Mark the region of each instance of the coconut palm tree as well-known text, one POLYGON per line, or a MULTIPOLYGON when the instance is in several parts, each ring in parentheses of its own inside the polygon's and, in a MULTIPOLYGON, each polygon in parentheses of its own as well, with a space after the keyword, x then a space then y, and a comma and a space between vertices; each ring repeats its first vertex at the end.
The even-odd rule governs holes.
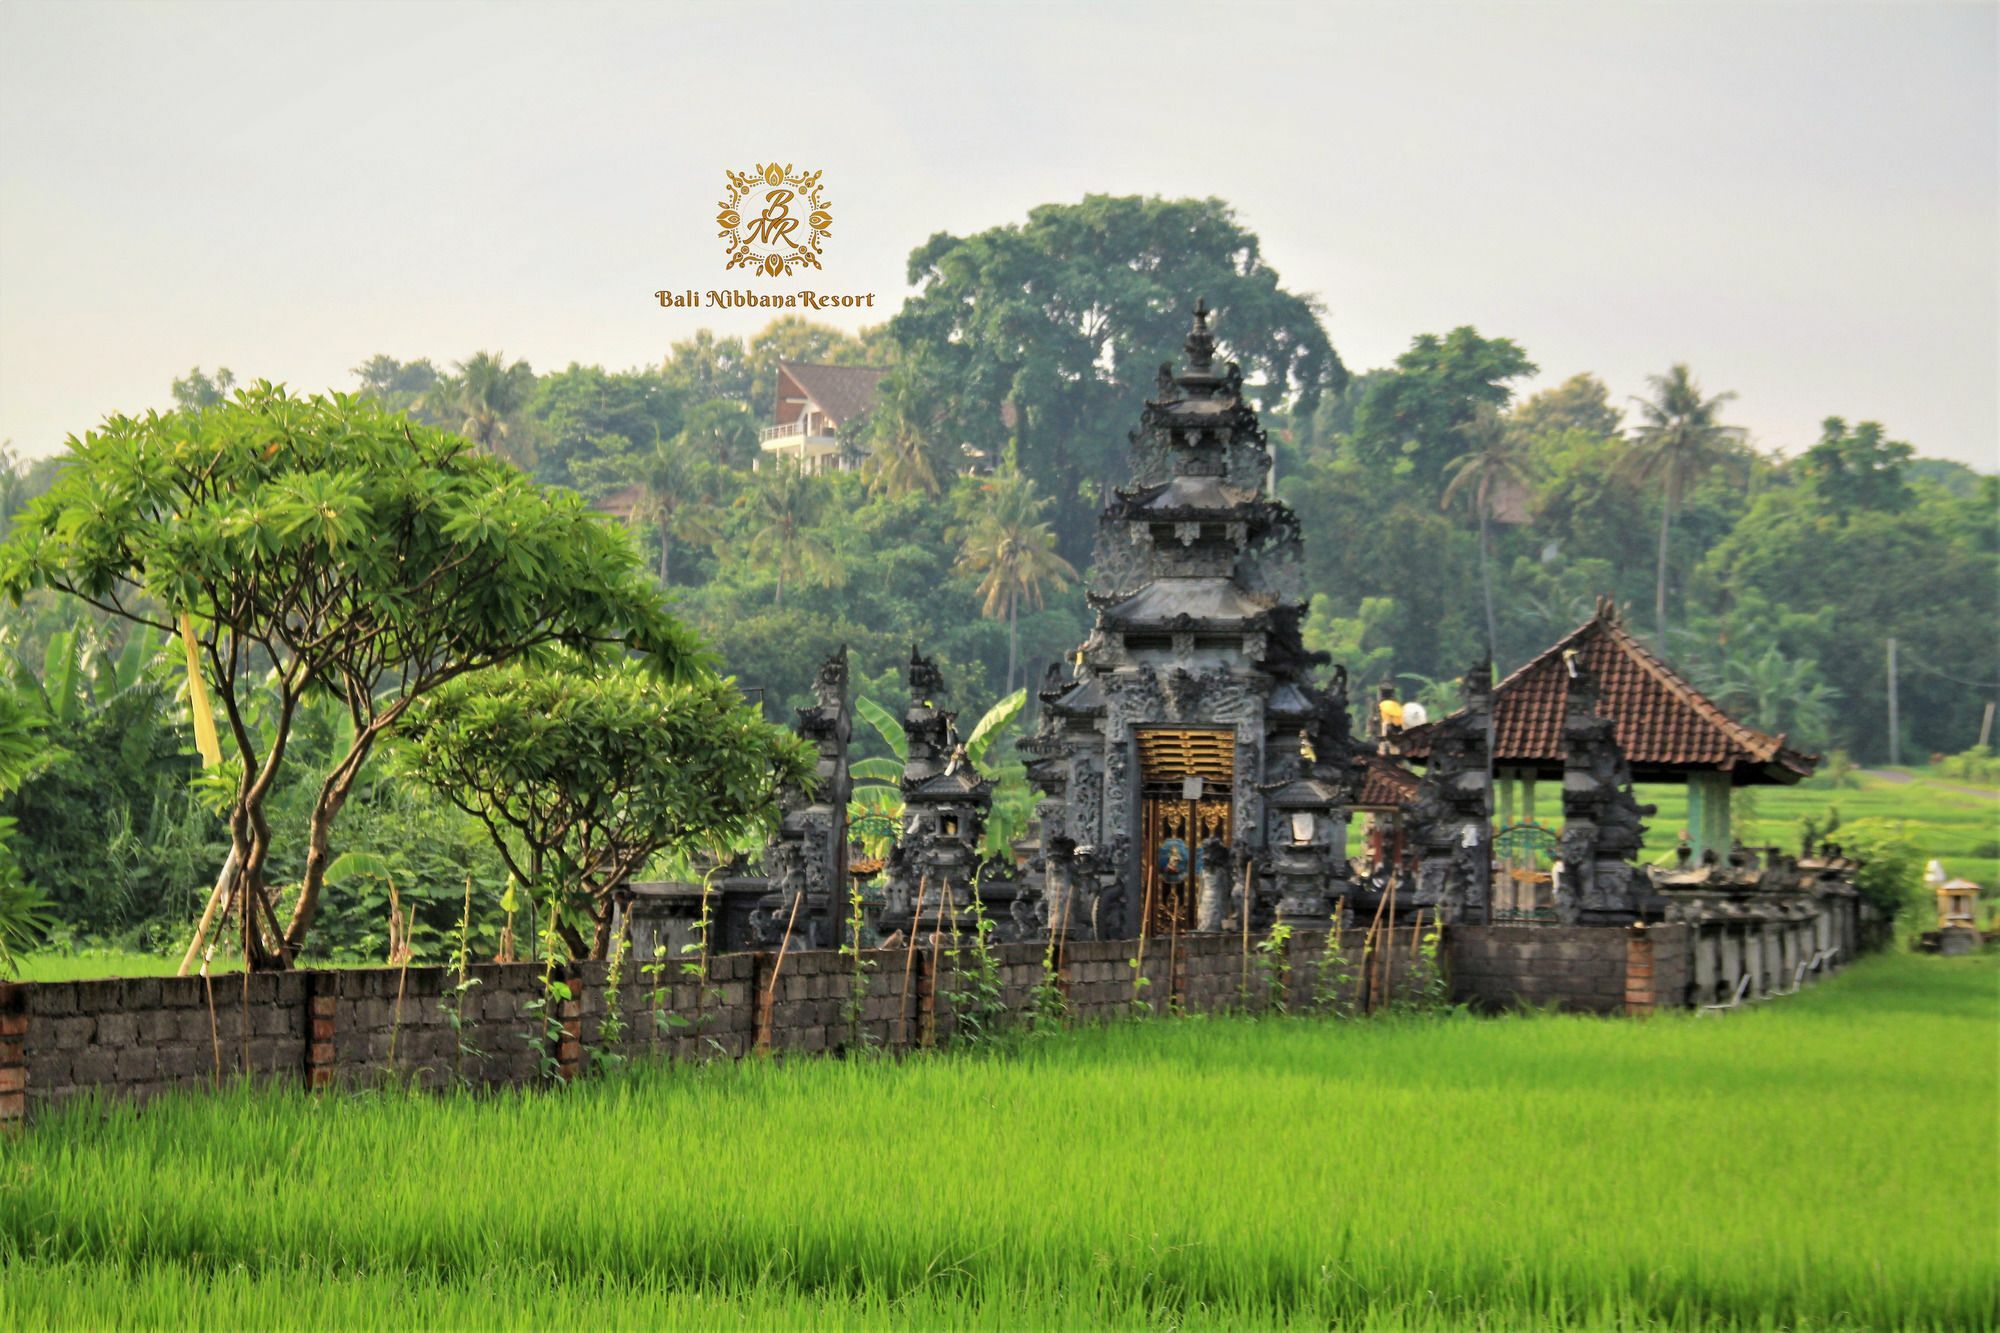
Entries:
POLYGON ((825 493, 795 464, 780 462, 761 471, 747 499, 753 528, 748 547, 751 558, 768 563, 776 577, 775 605, 781 606, 784 586, 788 579, 806 579, 822 587, 843 587, 846 576, 845 563, 815 528, 825 493))
POLYGON ((509 364, 502 353, 479 352, 468 361, 457 363, 454 374, 440 378, 422 400, 423 409, 488 452, 524 467, 533 462, 534 449, 519 416, 533 393, 536 380, 528 362, 518 360, 509 364))
POLYGON ((1490 521, 1493 507, 1504 487, 1526 488, 1530 476, 1526 440, 1491 403, 1479 403, 1472 418, 1456 429, 1468 441, 1468 450, 1450 462, 1443 471, 1448 480, 1439 504, 1444 509, 1462 495, 1468 495, 1478 518, 1480 545, 1480 566, 1486 619, 1489 660, 1497 667, 1501 666, 1497 648, 1497 623, 1491 574, 1490 521))
POLYGON ((1817 664, 1809 658, 1788 658, 1772 646, 1755 658, 1741 656, 1727 658, 1717 700, 1734 709, 1751 725, 1768 732, 1790 731, 1792 740, 1804 746, 1818 745, 1828 734, 1833 718, 1833 707, 1842 692, 1821 680, 1817 664))
POLYGON ((897 495, 915 491, 934 496, 941 492, 943 484, 935 436, 935 397, 916 380, 916 368, 907 365, 888 375, 880 385, 867 428, 870 451, 861 469, 873 495, 897 495))
POLYGON ((713 521, 715 467, 706 461, 702 448, 685 432, 659 441, 640 467, 641 498, 633 513, 633 521, 651 524, 661 542, 656 576, 663 587, 669 582, 671 549, 675 541, 709 546, 720 538, 713 521))
POLYGON ((1057 539, 1049 523, 1040 518, 1051 502, 1037 494, 1033 481, 1009 462, 983 486, 987 502, 966 533, 957 564, 961 571, 981 575, 976 591, 982 599, 981 615, 1007 621, 1009 654, 1005 690, 1014 689, 1018 656, 1018 611, 1023 600, 1041 608, 1045 587, 1063 588, 1078 574, 1057 552, 1057 539))
POLYGON ((1718 419, 1722 406, 1736 396, 1732 391, 1704 399, 1686 363, 1675 363, 1666 375, 1649 377, 1653 397, 1637 400, 1641 418, 1622 469, 1642 485, 1657 481, 1662 489, 1662 511, 1658 542, 1656 577, 1656 631, 1659 651, 1665 653, 1667 637, 1666 598, 1669 537, 1675 514, 1687 493, 1709 471, 1733 458, 1733 449, 1729 431, 1718 419))

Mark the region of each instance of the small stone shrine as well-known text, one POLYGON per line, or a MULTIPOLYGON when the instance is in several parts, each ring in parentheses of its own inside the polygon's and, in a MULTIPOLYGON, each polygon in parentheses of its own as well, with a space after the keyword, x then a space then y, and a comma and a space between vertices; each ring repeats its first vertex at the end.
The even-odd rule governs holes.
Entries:
POLYGON ((904 799, 901 829, 886 862, 883 905, 875 924, 880 933, 967 930, 984 869, 981 847, 994 788, 973 766, 955 726, 956 713, 938 706, 947 688, 937 667, 913 646, 907 676, 910 698, 902 720, 907 746, 900 786, 904 799))
POLYGON ((845 645, 820 665, 812 685, 814 704, 797 710, 797 730, 817 751, 815 790, 810 796, 793 786, 780 792, 781 822, 777 833, 764 850, 763 870, 768 885, 749 921, 757 943, 777 945, 789 927, 803 946, 834 947, 838 944, 846 907, 848 873, 847 804, 852 789, 847 753, 853 727, 848 695, 849 663, 845 645))

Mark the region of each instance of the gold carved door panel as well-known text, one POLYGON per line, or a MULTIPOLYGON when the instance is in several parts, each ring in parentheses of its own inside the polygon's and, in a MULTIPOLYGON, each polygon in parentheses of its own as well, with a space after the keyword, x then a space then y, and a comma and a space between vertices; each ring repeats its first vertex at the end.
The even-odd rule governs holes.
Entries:
POLYGON ((1230 843, 1233 820, 1233 733, 1220 729, 1142 730, 1138 736, 1141 765, 1141 873, 1147 934, 1158 934, 1194 928, 1201 846, 1211 838, 1230 843))

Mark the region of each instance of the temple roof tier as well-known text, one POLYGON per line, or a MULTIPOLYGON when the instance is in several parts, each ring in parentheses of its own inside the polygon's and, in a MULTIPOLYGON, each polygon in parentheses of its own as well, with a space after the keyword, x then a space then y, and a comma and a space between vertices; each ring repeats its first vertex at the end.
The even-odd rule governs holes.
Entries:
MULTIPOLYGON (((1646 648, 1624 625, 1610 600, 1601 601, 1592 618, 1509 676, 1494 689, 1494 764, 1532 770, 1540 777, 1561 777, 1565 751, 1563 728, 1574 658, 1596 679, 1600 692, 1598 711, 1613 720, 1617 742, 1639 781, 1678 781, 1695 772, 1726 772, 1735 786, 1795 783, 1815 770, 1819 759, 1789 747, 1783 734, 1772 736, 1738 721, 1646 648)), ((1438 721, 1403 732, 1394 742, 1395 751, 1406 758, 1427 759, 1438 721)))

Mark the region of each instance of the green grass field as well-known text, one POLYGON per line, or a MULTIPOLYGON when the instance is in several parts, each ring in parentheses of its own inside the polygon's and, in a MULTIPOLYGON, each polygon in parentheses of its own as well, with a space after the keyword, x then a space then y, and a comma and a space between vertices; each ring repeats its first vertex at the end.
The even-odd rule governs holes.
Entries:
MULTIPOLYGON (((40 952, 21 957, 17 980, 35 982, 82 980, 110 977, 147 977, 175 975, 180 961, 178 955, 170 956, 120 949, 93 947, 70 953, 40 952)), ((240 961, 217 958, 211 965, 211 974, 240 969, 240 961)))
POLYGON ((485 1099, 247 1093, 51 1115, 0 1147, 0 1327, 548 1325, 976 1327, 1157 1326, 1972 1328, 2000 1322, 2000 1187, 1993 1172, 2000 973, 1994 959, 1874 958, 1801 994, 1725 1017, 1669 1015, 1638 1023, 1552 1015, 1368 1021, 1185 1019, 1073 1032, 996 1054, 959 1053, 898 1063, 821 1061, 637 1069, 558 1093, 485 1099))
MULTIPOLYGON (((1926 768, 1856 772, 1853 787, 1836 788, 1825 782, 1747 789, 1756 817, 1738 823, 1733 831, 1747 845, 1776 844, 1790 853, 1798 850, 1801 819, 1810 818, 1823 827, 1830 807, 1838 810, 1843 828, 1899 829, 1923 860, 1941 859, 1950 875, 1971 877, 1992 892, 2000 882, 2000 789, 1988 788, 1926 768)), ((1660 808, 1648 822, 1647 859, 1670 860, 1679 833, 1687 824, 1685 787, 1647 786, 1640 788, 1640 798, 1660 808)))

